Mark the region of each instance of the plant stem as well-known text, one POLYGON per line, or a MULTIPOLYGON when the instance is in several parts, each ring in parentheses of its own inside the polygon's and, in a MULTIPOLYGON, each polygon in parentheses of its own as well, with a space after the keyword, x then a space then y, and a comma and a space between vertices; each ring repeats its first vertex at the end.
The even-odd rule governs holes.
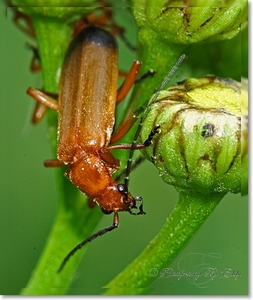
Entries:
POLYGON ((190 239, 204 222, 224 196, 225 194, 216 193, 205 195, 196 192, 190 194, 182 190, 179 194, 179 199, 170 217, 162 229, 141 254, 122 272, 105 287, 109 289, 104 294, 116 295, 137 294, 146 294, 148 291, 148 285, 158 277, 161 270, 169 265, 179 253, 190 239))
MULTIPOLYGON (((142 72, 147 72, 148 70, 152 70, 156 73, 151 77, 144 80, 134 87, 134 97, 138 94, 138 106, 145 104, 150 98, 155 91, 159 86, 163 80, 168 74, 179 58, 183 54, 186 47, 185 45, 174 44, 172 43, 168 44, 163 41, 158 37, 157 33, 149 29, 141 28, 139 31, 139 39, 142 44, 140 46, 138 52, 138 56, 140 60, 143 64, 142 72)), ((174 77, 178 80, 178 75, 174 77)), ((180 68, 178 72, 180 75, 180 68)), ((171 81, 169 84, 171 85, 171 81)))
POLYGON ((64 295, 66 292, 80 261, 82 255, 84 251, 82 250, 78 252, 71 258, 66 266, 61 273, 56 273, 64 257, 75 245, 81 241, 81 232, 85 232, 82 239, 86 236, 89 236, 93 231, 97 223, 97 218, 102 215, 98 209, 91 210, 87 208, 82 215, 82 220, 85 220, 89 227, 85 227, 85 223, 80 229, 78 233, 75 225, 78 221, 73 213, 69 213, 65 210, 60 210, 58 214, 43 252, 26 288, 22 289, 22 295, 64 295))

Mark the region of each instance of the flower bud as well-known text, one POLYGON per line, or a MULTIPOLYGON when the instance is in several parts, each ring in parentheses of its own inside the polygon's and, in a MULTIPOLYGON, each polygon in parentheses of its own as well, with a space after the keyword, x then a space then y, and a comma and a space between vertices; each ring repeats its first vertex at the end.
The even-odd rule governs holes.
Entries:
POLYGON ((207 0, 204 7, 202 7, 193 0, 188 1, 187 6, 185 6, 185 1, 178 1, 176 6, 170 6, 170 1, 160 1, 160 5, 151 4, 152 0, 147 0, 143 2, 150 2, 146 5, 142 2, 142 6, 138 6, 138 1, 134 1, 135 6, 134 13, 138 26, 144 29, 151 29, 152 31, 157 33, 162 40, 172 43, 187 44, 203 41, 213 41, 231 39, 239 33, 242 25, 246 24, 247 18, 247 1, 241 1, 240 6, 232 6, 235 1, 230 1, 229 7, 217 5, 213 3, 209 5, 207 0))
POLYGON ((166 183, 171 184, 180 190, 191 190, 206 194, 213 192, 219 192, 223 193, 230 192, 237 193, 241 191, 241 84, 231 79, 224 79, 213 76, 206 76, 198 79, 190 78, 172 86, 167 90, 161 91, 156 94, 157 100, 150 106, 150 110, 144 121, 139 140, 143 143, 154 126, 160 125, 160 133, 154 136, 152 145, 143 150, 144 155, 157 167, 159 174, 166 183))

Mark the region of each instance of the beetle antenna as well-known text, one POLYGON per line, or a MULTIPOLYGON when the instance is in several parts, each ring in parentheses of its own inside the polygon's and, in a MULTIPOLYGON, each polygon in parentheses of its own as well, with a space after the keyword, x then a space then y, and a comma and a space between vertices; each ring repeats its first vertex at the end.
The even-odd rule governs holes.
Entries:
MULTIPOLYGON (((126 170, 126 174, 124 183, 125 187, 125 191, 124 193, 127 200, 128 189, 129 183, 129 175, 131 171, 132 167, 132 160, 134 152, 136 148, 138 138, 143 125, 143 123, 146 117, 149 112, 151 106, 157 99, 161 90, 162 90, 171 79, 172 77, 176 72, 185 58, 185 54, 182 54, 179 58, 175 65, 172 68, 168 74, 164 79, 158 88, 156 89, 155 94, 153 98, 147 105, 141 117, 140 116, 140 121, 132 143, 127 164, 126 170)), ((143 148, 144 148, 150 145, 155 134, 157 134, 159 131, 160 126, 158 124, 151 132, 148 137, 146 141, 143 144, 143 148)))
MULTIPOLYGON (((134 162, 131 166, 131 168, 130 172, 131 172, 135 169, 145 160, 144 156, 139 156, 134 162)), ((127 174, 126 172, 126 168, 124 169, 114 178, 115 182, 119 182, 121 179, 125 178, 126 174, 127 174)))
POLYGON ((96 238, 105 234, 113 230, 119 226, 118 212, 114 212, 114 220, 113 225, 107 227, 101 230, 100 230, 83 241, 73 248, 67 255, 62 262, 58 270, 57 269, 57 273, 60 273, 63 269, 66 264, 70 258, 72 256, 80 249, 85 245, 90 242, 96 238))

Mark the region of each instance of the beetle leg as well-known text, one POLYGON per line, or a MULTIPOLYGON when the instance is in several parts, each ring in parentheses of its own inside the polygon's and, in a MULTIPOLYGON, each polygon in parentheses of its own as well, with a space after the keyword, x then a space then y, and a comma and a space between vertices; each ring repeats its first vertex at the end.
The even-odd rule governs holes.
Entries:
MULTIPOLYGON (((134 212, 131 210, 129 210, 129 213, 133 215, 139 215, 146 214, 143 210, 143 201, 142 197, 135 197, 135 201, 140 201, 140 205, 138 209, 140 210, 138 212, 134 212)), ((133 208, 137 208, 136 205, 135 207, 131 207, 133 208)))
MULTIPOLYGON (((130 71, 131 72, 127 73, 131 75, 127 76, 123 84, 119 90, 116 103, 120 103, 124 98, 129 91, 133 84, 133 83, 137 83, 143 80, 148 77, 152 76, 156 73, 154 72, 156 71, 150 70, 141 76, 142 77, 137 78, 137 73, 141 65, 139 65, 135 66, 135 62, 134 62, 130 71), (126 88, 125 86, 126 83, 126 88)), ((118 141, 125 136, 125 135, 130 129, 138 118, 134 112, 134 107, 136 103, 136 101, 132 101, 133 102, 129 108, 127 113, 125 117, 117 130, 112 135, 110 143, 112 144, 118 141)), ((137 97, 136 96, 136 100, 139 98, 137 97)))
POLYGON ((92 199, 88 198, 87 202, 88 200, 88 204, 89 208, 94 208, 96 205, 96 201, 95 203, 92 199))
POLYGON ((45 160, 44 162, 44 166, 47 167, 62 167, 66 166, 64 163, 57 159, 48 159, 50 160, 45 160))
POLYGON ((134 146, 132 142, 132 144, 125 144, 111 145, 106 148, 108 150, 113 150, 120 149, 131 150, 132 148, 135 150, 140 150, 145 148, 149 146, 152 142, 153 138, 156 134, 160 133, 160 125, 156 125, 151 131, 148 137, 144 142, 145 143, 139 144, 135 143, 134 146))
POLYGON ((151 70, 148 71, 141 76, 142 77, 137 78, 138 73, 141 66, 141 62, 137 60, 135 61, 134 61, 128 74, 124 74, 126 73, 124 72, 120 72, 119 75, 123 75, 124 76, 126 75, 126 77, 123 83, 119 89, 117 93, 117 97, 116 104, 117 104, 121 103, 128 93, 134 84, 135 83, 137 83, 143 80, 148 77, 153 76, 155 73, 155 71, 151 70))
POLYGON ((125 80, 119 89, 117 94, 117 98, 116 103, 119 104, 126 96, 132 87, 135 81, 139 70, 141 66, 141 62, 137 60, 132 64, 132 66, 125 80))
POLYGON ((37 72, 41 70, 40 59, 39 53, 37 48, 29 43, 27 43, 27 47, 33 52, 33 55, 32 60, 30 66, 30 70, 33 72, 37 72))
POLYGON ((145 73, 144 74, 137 78, 136 77, 135 84, 140 82, 144 80, 149 77, 153 76, 156 72, 157 71, 155 71, 151 69, 152 70, 149 70, 145 73))
MULTIPOLYGON (((132 144, 119 144, 115 145, 111 145, 106 148, 108 150, 119 150, 117 149, 126 150, 130 150, 132 148, 132 144)), ((135 148, 136 149, 141 149, 146 148, 142 145, 144 144, 137 144, 135 148)))
POLYGON ((27 90, 27 94, 33 98, 37 101, 43 104, 52 109, 57 110, 58 110, 58 102, 50 97, 50 96, 40 90, 29 87, 27 90))
POLYGON ((149 146, 152 142, 154 136, 159 133, 161 132, 160 127, 161 127, 160 125, 156 125, 151 131, 147 139, 144 141, 143 145, 144 147, 142 148, 145 148, 149 146))
POLYGON ((45 105, 39 102, 37 102, 35 106, 31 121, 32 121, 33 124, 37 124, 44 116, 46 113, 46 109, 47 109, 45 105))
POLYGON ((109 167, 112 169, 112 172, 116 171, 119 168, 120 164, 119 160, 112 155, 108 150, 107 148, 102 148, 100 152, 100 154, 103 160, 108 166, 109 167))
POLYGON ((110 142, 111 144, 115 143, 125 136, 126 134, 130 129, 133 125, 137 119, 137 117, 135 115, 131 113, 125 119, 120 125, 120 126, 112 135, 110 142))
POLYGON ((26 34, 34 38, 35 36, 35 34, 33 26, 31 19, 31 18, 24 14, 18 11, 16 7, 14 7, 14 14, 13 21, 18 28, 26 34))
POLYGON ((42 90, 35 89, 30 87, 30 88, 27 89, 27 94, 33 98, 37 101, 37 103, 34 110, 32 118, 32 122, 33 124, 37 124, 44 116, 46 112, 46 108, 48 107, 55 110, 58 110, 58 101, 55 100, 51 97, 57 97, 57 95, 52 93, 47 93, 40 91, 42 90))

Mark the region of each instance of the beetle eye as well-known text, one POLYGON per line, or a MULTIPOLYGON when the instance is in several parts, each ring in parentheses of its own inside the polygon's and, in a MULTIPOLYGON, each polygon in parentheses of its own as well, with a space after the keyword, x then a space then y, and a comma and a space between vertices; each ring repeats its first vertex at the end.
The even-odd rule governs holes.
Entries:
POLYGON ((118 184, 117 187, 118 191, 123 194, 125 194, 127 192, 126 188, 124 184, 118 184))
POLYGON ((118 191, 123 195, 124 195, 123 201, 125 202, 123 203, 127 203, 126 204, 130 202, 129 198, 128 197, 128 191, 125 185, 123 184, 118 184, 117 187, 118 191))
POLYGON ((109 211, 102 208, 101 207, 101 211, 105 214, 110 214, 114 211, 109 211))

